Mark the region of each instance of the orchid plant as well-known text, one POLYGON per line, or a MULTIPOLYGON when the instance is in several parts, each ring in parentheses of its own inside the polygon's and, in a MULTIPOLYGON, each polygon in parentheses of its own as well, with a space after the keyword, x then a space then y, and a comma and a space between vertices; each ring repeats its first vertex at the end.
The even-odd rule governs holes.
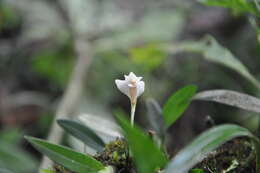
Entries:
MULTIPOLYGON (((224 143, 234 138, 242 136, 250 138, 252 142, 252 152, 256 158, 256 172, 260 173, 260 163, 258 157, 260 153, 259 149, 260 145, 259 139, 247 129, 233 124, 219 125, 207 130, 199 136, 192 142, 181 150, 172 158, 170 157, 165 144, 165 140, 168 128, 174 124, 183 114, 193 100, 210 100, 215 101, 213 96, 209 97, 209 94, 204 92, 196 94, 197 87, 193 85, 189 85, 175 92, 168 100, 162 109, 155 100, 151 100, 147 101, 148 116, 151 123, 151 128, 156 133, 149 134, 134 124, 134 119, 135 109, 138 97, 145 91, 145 83, 141 81, 142 77, 138 77, 132 72, 125 76, 125 80, 115 80, 117 88, 123 93, 129 97, 131 105, 131 120, 129 121, 125 116, 117 114, 115 117, 121 129, 123 136, 119 136, 112 141, 107 143, 87 124, 85 125, 78 121, 70 120, 58 120, 58 124, 67 132, 95 150, 95 154, 84 153, 76 151, 64 146, 53 144, 44 140, 32 137, 25 137, 34 147, 54 161, 55 165, 42 171, 46 173, 70 172, 77 173, 135 173, 161 173, 159 172, 172 173, 203 172, 203 170, 197 169, 193 169, 195 165, 202 161, 211 152, 224 143)), ((234 165, 230 165, 229 169, 234 169, 234 165)), ((226 93, 226 98, 228 97, 229 93, 226 93)), ((250 102, 251 97, 246 100, 250 102)), ((232 100, 234 104, 237 100, 232 100)))

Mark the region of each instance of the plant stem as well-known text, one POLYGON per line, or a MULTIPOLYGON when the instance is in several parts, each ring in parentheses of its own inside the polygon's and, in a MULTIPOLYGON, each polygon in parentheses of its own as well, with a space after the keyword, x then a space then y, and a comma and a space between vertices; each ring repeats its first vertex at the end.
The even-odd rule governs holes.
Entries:
POLYGON ((133 127, 134 123, 135 112, 136 106, 136 102, 134 103, 131 102, 131 124, 133 127))

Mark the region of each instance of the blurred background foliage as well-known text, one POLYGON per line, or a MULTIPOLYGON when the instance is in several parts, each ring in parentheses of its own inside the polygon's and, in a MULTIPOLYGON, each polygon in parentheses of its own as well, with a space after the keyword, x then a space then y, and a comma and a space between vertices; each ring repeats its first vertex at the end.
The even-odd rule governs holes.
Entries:
MULTIPOLYGON (((144 103, 145 99, 152 97, 159 101, 162 105, 172 92, 186 84, 196 84, 200 90, 213 89, 230 89, 257 96, 260 95, 256 82, 251 82, 260 78, 260 55, 258 18, 260 14, 254 1, 238 0, 204 0, 195 1, 167 0, 155 1, 141 0, 62 0, 1 0, 0 5, 0 150, 0 168, 8 169, 16 173, 34 172, 38 164, 39 155, 22 140, 22 135, 27 134, 40 137, 46 137, 54 112, 63 92, 66 87, 75 62, 74 41, 74 35, 87 35, 89 41, 92 45, 93 53, 92 61, 87 76, 84 98, 78 106, 78 113, 91 113, 97 115, 109 116, 111 112, 119 108, 129 112, 129 106, 128 99, 115 88, 114 80, 132 71, 143 77, 146 84, 145 94, 140 98, 136 117, 139 123, 146 127, 147 121, 145 115, 147 111, 144 103), (238 70, 228 68, 207 58, 207 52, 210 48, 203 38, 210 33, 216 40, 215 48, 221 45, 231 51, 235 58, 242 62, 255 79, 247 79, 248 75, 240 75, 244 69, 239 66, 238 70), (212 7, 203 5, 203 3, 229 8, 212 7), (205 43, 204 49, 198 47, 205 43)), ((258 117, 253 114, 242 111, 226 106, 210 103, 194 102, 182 118, 170 129, 173 140, 168 143, 172 145, 172 151, 175 152, 207 127, 207 117, 211 116, 216 124, 231 122, 238 123, 256 131, 258 127, 258 117)), ((222 49, 215 54, 215 58, 224 56, 222 49)), ((235 63, 231 58, 230 64, 235 63)))

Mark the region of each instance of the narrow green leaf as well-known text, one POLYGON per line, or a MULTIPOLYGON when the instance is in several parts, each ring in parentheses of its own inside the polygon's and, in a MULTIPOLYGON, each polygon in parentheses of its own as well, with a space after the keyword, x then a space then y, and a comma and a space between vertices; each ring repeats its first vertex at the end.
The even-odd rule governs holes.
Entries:
POLYGON ((204 47, 203 53, 204 57, 210 61, 221 64, 239 73, 246 78, 255 85, 259 90, 260 88, 260 84, 257 80, 241 62, 226 48, 220 45, 213 37, 209 36, 203 40, 205 44, 205 49, 204 47))
POLYGON ((67 132, 80 140, 85 143, 85 144, 98 151, 102 151, 105 145, 105 144, 101 138, 92 130, 88 127, 79 122, 71 120, 59 119, 61 120, 57 120, 57 123, 67 132))
POLYGON ((127 120, 122 116, 116 116, 118 122, 122 129, 129 144, 129 146, 132 152, 136 167, 137 167, 138 173, 150 173, 155 172, 156 169, 162 168, 166 165, 167 161, 166 155, 158 148, 152 140, 151 138, 150 138, 142 132, 139 128, 131 126, 128 120, 127 120))
POLYGON ((194 96, 193 100, 198 100, 211 101, 220 103, 235 107, 249 111, 260 113, 260 99, 252 96, 234 91, 230 90, 210 90, 208 91, 204 91, 200 92, 194 96))
POLYGON ((37 138, 31 137, 25 137, 32 145, 42 153, 49 157, 50 159, 59 164, 69 169, 78 173, 93 173, 98 171, 104 169, 104 166, 100 162, 89 156, 88 155, 73 151, 72 149, 54 144, 48 142, 37 138))
POLYGON ((191 102, 192 98, 196 92, 197 88, 197 87, 193 85, 189 85, 183 88, 182 88, 175 93, 170 97, 166 103, 163 108, 163 111, 164 121, 167 127, 171 126, 183 113, 189 105, 191 102))
MULTIPOLYGON (((259 139, 254 136, 250 131, 244 128, 237 125, 221 125, 210 129, 202 134, 198 137, 190 144, 180 151, 171 161, 168 165, 165 171, 165 173, 173 173, 171 172, 185 173, 198 163, 204 159, 207 155, 207 154, 215 149, 227 141, 239 136, 245 136, 251 138, 254 142, 255 140, 255 148, 259 148, 259 139)), ((259 173, 259 164, 257 160, 257 169, 258 169, 257 173, 259 173)), ((257 158, 259 153, 256 149, 257 154, 257 158)))

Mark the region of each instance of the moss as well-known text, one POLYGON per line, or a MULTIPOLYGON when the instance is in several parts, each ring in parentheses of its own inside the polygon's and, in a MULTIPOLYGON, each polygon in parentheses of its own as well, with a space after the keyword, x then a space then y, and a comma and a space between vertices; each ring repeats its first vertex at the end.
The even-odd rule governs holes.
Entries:
POLYGON ((131 158, 129 154, 129 151, 127 143, 124 139, 116 139, 116 140, 111 142, 106 145, 104 150, 101 152, 96 154, 94 157, 95 158, 100 161, 104 164, 107 165, 111 165, 115 167, 120 173, 127 173, 132 171, 133 167, 133 163, 131 158))
POLYGON ((255 156, 250 142, 249 139, 245 138, 237 138, 235 139, 230 141, 226 143, 213 152, 210 153, 202 162, 195 166, 195 168, 199 168, 204 170, 205 173, 224 173, 222 172, 231 173, 255 173, 255 156))

